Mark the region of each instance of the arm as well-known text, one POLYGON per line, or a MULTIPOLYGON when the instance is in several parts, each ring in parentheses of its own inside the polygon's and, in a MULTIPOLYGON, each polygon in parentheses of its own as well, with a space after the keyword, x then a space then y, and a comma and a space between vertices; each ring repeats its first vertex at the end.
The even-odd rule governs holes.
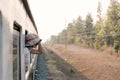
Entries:
POLYGON ((41 43, 38 44, 38 49, 32 49, 31 52, 33 54, 41 54, 43 51, 41 43))

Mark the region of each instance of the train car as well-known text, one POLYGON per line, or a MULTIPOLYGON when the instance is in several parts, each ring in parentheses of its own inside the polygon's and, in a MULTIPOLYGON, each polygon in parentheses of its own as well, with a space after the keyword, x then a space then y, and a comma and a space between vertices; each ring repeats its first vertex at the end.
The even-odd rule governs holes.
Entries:
POLYGON ((25 44, 25 35, 29 33, 33 33, 38 34, 37 28, 36 26, 30 9, 27 0, 0 0, 0 80, 28 80, 30 73, 33 68, 34 67, 37 56, 38 55, 32 55, 30 69, 26 72, 25 72, 24 55, 24 51, 23 51, 25 44))

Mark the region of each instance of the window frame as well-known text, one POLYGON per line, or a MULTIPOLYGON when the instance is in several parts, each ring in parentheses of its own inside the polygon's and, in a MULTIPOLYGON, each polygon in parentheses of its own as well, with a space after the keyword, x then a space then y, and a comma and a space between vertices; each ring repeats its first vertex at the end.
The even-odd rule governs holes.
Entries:
MULTIPOLYGON (((21 80, 21 76, 22 78, 21 73, 21 35, 22 27, 16 22, 14 22, 13 26, 13 30, 16 30, 19 34, 19 38, 18 36, 19 41, 17 49, 17 80, 21 80)), ((14 33, 13 32, 13 34, 14 34, 14 33)), ((14 64, 13 63, 13 65, 14 65, 14 64)), ((13 75, 14 77, 14 74, 13 75)))

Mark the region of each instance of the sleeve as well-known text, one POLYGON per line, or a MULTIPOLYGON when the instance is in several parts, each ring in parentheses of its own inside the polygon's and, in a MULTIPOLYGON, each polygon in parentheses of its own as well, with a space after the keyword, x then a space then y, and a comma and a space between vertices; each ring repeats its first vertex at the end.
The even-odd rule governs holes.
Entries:
POLYGON ((24 49, 25 61, 25 66, 28 67, 29 67, 30 63, 30 53, 28 49, 26 48, 24 49))

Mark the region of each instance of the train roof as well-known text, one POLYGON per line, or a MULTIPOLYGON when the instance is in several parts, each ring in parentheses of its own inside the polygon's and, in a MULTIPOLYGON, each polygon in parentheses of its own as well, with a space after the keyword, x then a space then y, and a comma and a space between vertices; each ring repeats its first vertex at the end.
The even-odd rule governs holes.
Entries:
POLYGON ((38 31, 33 17, 31 11, 29 7, 28 2, 27 0, 21 0, 23 3, 25 9, 27 13, 33 24, 38 34, 38 31))

